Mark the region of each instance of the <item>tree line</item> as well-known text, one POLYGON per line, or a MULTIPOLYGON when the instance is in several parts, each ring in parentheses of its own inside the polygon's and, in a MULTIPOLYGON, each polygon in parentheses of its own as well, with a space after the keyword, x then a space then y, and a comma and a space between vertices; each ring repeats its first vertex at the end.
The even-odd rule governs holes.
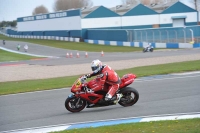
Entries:
MULTIPOLYGON (((92 0, 55 0, 54 5, 53 3, 53 8, 55 12, 58 11, 72 9, 87 7, 89 7, 93 6, 93 4, 92 0)), ((173 2, 177 2, 179 0, 121 0, 121 4, 126 5, 136 5, 140 3, 144 4, 145 5, 150 5, 154 3, 154 4, 157 3, 173 2)), ((45 13, 49 13, 48 9, 43 5, 37 7, 33 10, 32 15, 33 15, 45 13)), ((196 10, 197 8, 197 0, 187 0, 195 4, 196 10)), ((113 5, 113 7, 115 6, 117 5, 113 5)))
MULTIPOLYGON (((93 4, 91 0, 56 0, 54 3, 53 8, 55 12, 58 11, 66 10, 70 9, 74 9, 86 7, 91 7, 93 4)), ((37 7, 33 10, 32 15, 40 14, 49 13, 48 9, 43 5, 41 5, 37 7)))
POLYGON ((11 21, 4 21, 0 22, 0 27, 7 27, 11 26, 12 27, 16 27, 17 23, 17 21, 15 20, 11 21))

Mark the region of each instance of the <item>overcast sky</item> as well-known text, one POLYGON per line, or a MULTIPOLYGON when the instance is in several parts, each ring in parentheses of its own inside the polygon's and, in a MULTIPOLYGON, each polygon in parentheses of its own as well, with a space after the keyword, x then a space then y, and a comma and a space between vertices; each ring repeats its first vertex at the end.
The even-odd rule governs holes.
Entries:
MULTIPOLYGON (((53 12, 53 5, 55 0, 0 0, 0 21, 4 20, 7 21, 16 20, 18 17, 31 16, 32 14, 33 9, 38 6, 43 5, 50 11, 48 12, 53 12)), ((94 6, 101 5, 108 7, 112 7, 121 3, 121 0, 92 0, 94 6)))
MULTIPOLYGON (((48 8, 49 12, 53 12, 53 5, 55 0, 0 0, 0 21, 4 21, 2 20, 9 21, 16 20, 18 17, 31 16, 32 14, 33 9, 38 6, 43 5, 48 8)), ((113 7, 113 6, 121 4, 121 0, 92 0, 94 6, 102 5, 108 7, 113 7)), ((190 5, 191 5, 191 0, 182 0, 180 1, 184 1, 190 5)))

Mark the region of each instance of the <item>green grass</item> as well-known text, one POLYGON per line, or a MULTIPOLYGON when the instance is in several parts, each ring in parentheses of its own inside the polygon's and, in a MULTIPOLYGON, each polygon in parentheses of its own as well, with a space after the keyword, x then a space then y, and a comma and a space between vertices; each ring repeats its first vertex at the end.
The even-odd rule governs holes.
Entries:
POLYGON ((158 65, 145 66, 141 67, 137 67, 129 69, 121 70, 117 71, 119 75, 123 75, 123 74, 131 72, 136 74, 139 77, 147 76, 152 75, 167 74, 171 73, 175 73, 178 72, 176 73, 191 71, 195 71, 200 70, 200 60, 196 60, 198 61, 189 61, 183 62, 173 63, 158 65))
POLYGON ((172 120, 167 121, 163 121, 147 122, 137 123, 123 124, 111 126, 106 126, 94 128, 93 127, 89 128, 75 129, 62 131, 53 133, 199 133, 200 131, 200 119, 199 118, 195 119, 177 120, 172 121, 172 120))
POLYGON ((86 51, 99 52, 103 50, 105 52, 129 52, 138 51, 142 51, 142 48, 129 47, 119 46, 114 46, 98 45, 90 44, 82 42, 79 43, 75 42, 58 41, 54 40, 50 40, 34 39, 30 39, 14 38, 8 37, 1 35, 0 36, 0 40, 4 40, 17 41, 28 42, 42 45, 54 47, 59 48, 75 50, 86 51))
MULTIPOLYGON (((63 77, 47 79, 33 80, 22 81, 12 82, 0 82, 0 95, 10 94, 24 92, 28 92, 42 90, 54 89, 58 88, 67 87, 71 86, 74 82, 80 75, 78 76, 63 77)), ((199 60, 197 61, 190 61, 186 62, 174 63, 159 65, 146 66, 142 67, 130 68, 132 69, 118 70, 117 73, 118 73, 120 77, 125 74, 129 73, 133 73, 137 75, 137 77, 138 77, 163 74, 174 73, 200 70, 200 62, 199 60)))
POLYGON ((18 54, 10 52, 4 51, 5 50, 0 50, 0 62, 9 61, 24 60, 28 60, 37 58, 39 57, 27 56, 29 55, 18 54))

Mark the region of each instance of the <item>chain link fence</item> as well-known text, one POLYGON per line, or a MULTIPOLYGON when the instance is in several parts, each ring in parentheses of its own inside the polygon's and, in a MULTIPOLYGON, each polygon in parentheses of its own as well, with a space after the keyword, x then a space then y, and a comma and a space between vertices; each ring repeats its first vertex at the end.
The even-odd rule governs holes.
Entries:
POLYGON ((127 40, 131 42, 144 42, 161 43, 198 43, 200 42, 200 26, 190 26, 192 27, 176 28, 168 28, 150 29, 146 29, 130 30, 126 30, 127 32, 127 40))

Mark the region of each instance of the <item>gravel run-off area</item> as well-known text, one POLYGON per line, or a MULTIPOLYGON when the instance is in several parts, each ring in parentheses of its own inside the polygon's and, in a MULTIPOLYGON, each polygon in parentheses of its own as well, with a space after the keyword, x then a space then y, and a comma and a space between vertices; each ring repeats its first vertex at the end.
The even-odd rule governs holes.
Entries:
MULTIPOLYGON (((32 65, 25 64, 10 66, 0 66, 0 74, 1 74, 0 78, 0 82, 15 81, 25 80, 40 79, 51 78, 69 76, 77 75, 86 74, 91 72, 90 65, 90 63, 84 63, 86 64, 66 65, 52 66, 32 65)), ((189 61, 196 60, 200 60, 200 54, 192 54, 190 55, 180 55, 176 56, 158 57, 149 58, 141 59, 123 60, 119 61, 115 61, 103 62, 103 63, 107 64, 113 68, 114 70, 118 70, 136 67, 141 66, 146 66, 150 65, 163 64, 177 62, 189 61)))

